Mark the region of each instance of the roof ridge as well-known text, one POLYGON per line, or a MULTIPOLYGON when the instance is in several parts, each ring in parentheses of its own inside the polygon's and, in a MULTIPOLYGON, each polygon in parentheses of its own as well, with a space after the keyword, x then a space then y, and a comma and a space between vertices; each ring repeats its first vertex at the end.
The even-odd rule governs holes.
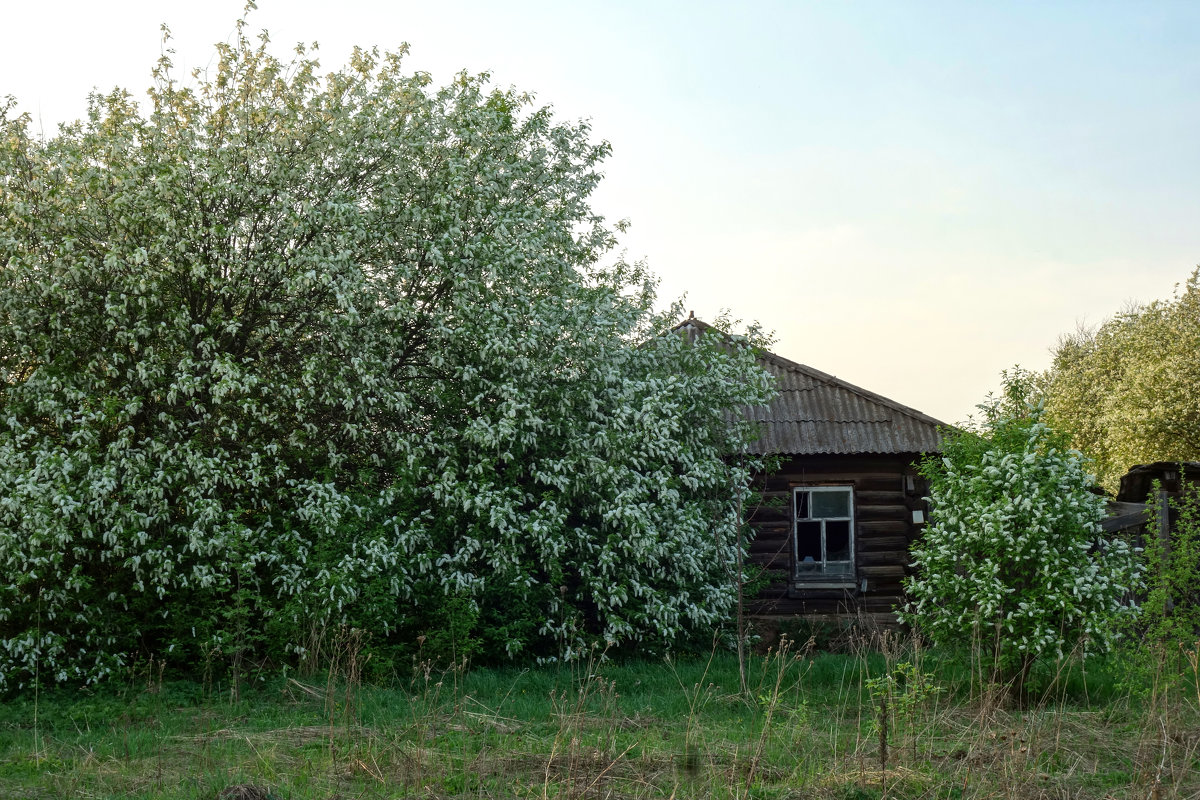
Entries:
POLYGON ((782 417, 762 417, 755 420, 762 422, 787 423, 805 423, 838 424, 850 423, 857 424, 874 424, 893 425, 895 421, 888 419, 882 419, 840 418, 836 419, 820 418, 782 417))
POLYGON ((942 427, 951 427, 946 423, 916 409, 812 367, 786 358, 764 348, 759 356, 775 362, 780 366, 801 373, 830 385, 840 387, 886 406, 915 419, 942 427))
MULTIPOLYGON (((760 346, 753 348, 757 364, 776 379, 779 389, 777 397, 767 404, 745 409, 745 414, 761 426, 762 433, 758 451, 800 454, 831 453, 906 453, 937 452, 942 430, 951 426, 918 410, 807 365, 791 360, 760 346)), ((693 316, 669 329, 692 341, 714 330, 724 341, 735 341, 735 337, 693 316)))
MULTIPOLYGON (((776 362, 779 366, 796 371, 822 382, 843 388, 886 406, 915 419, 942 427, 953 427, 946 423, 911 407, 856 385, 838 377, 815 368, 792 360, 761 347, 759 357, 776 362)), ((691 325, 702 331, 713 331, 730 338, 729 334, 698 318, 691 316, 670 328, 673 333, 691 325)))

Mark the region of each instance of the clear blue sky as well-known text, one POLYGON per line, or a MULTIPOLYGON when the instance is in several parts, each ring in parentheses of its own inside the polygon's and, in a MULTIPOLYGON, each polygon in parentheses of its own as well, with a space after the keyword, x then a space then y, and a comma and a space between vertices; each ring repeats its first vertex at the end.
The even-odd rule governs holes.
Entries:
MULTIPOLYGON (((1108 2, 1009 3, 859 2, 852 3, 458 2, 263 0, 250 26, 269 29, 281 55, 295 42, 318 40, 325 66, 340 66, 353 44, 413 47, 408 63, 445 81, 457 69, 490 70, 497 83, 532 91, 566 118, 586 117, 615 148, 596 204, 605 214, 634 223, 625 243, 631 257, 645 257, 661 278, 664 297, 688 293, 687 306, 706 318, 725 307, 778 332, 776 351, 952 422, 965 418, 1011 364, 1042 368, 1057 337, 1082 322, 1097 323, 1130 302, 1168 296, 1200 260, 1200 3, 1108 2)), ((47 130, 84 112, 87 91, 120 85, 141 94, 159 50, 159 24, 171 25, 180 68, 205 67, 215 42, 230 37, 241 2, 114 2, 22 4, 7 9, 0 35, 0 95, 12 94, 47 130)))

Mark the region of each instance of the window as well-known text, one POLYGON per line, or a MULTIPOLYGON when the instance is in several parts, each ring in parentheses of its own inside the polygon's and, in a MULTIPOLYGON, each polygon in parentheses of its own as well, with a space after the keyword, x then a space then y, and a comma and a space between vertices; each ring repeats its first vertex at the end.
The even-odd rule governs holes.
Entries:
POLYGON ((853 491, 851 487, 802 487, 794 489, 793 497, 794 545, 794 577, 799 582, 854 582, 853 491))

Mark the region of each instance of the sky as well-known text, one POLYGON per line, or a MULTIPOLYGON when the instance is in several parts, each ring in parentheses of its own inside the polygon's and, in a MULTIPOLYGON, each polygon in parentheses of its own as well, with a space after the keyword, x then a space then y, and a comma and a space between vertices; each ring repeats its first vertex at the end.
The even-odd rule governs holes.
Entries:
MULTIPOLYGON (((1102 321, 1131 304, 1170 296, 1200 262, 1200 3, 1132 2, 653 2, 338 0, 263 0, 248 19, 251 30, 267 29, 280 57, 298 42, 319 42, 323 67, 341 67, 354 45, 412 49, 405 63, 444 84, 459 70, 491 72, 493 83, 531 92, 562 119, 585 119, 614 148, 593 205, 608 218, 632 222, 621 243, 628 258, 644 259, 660 278, 664 302, 686 294, 685 308, 708 320, 724 310, 776 332, 774 351, 952 423, 966 419, 1012 365, 1044 370, 1059 336, 1102 321)), ((0 38, 0 96, 11 94, 46 135, 85 113, 88 92, 121 86, 143 97, 162 46, 161 24, 169 25, 179 75, 213 64, 214 43, 231 39, 242 1, 7 3, 0 38)))

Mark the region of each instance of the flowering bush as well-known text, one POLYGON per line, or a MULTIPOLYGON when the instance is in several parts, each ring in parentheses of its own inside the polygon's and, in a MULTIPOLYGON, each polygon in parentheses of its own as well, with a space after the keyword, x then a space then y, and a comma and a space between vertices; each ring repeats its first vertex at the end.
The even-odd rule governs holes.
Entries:
POLYGON ((181 86, 161 61, 145 116, 124 91, 91 98, 88 117, 44 141, 29 136, 27 119, 0 105, 0 554, 0 688, 19 686, 37 669, 43 679, 95 681, 142 653, 192 664, 215 647, 237 662, 296 654, 326 625, 345 623, 367 628, 376 644, 398 646, 447 628, 470 638, 461 647, 486 656, 572 657, 595 643, 669 645, 719 623, 731 610, 739 504, 754 465, 728 462, 748 431, 728 423, 730 409, 765 402, 772 389, 747 340, 662 336, 671 313, 654 313, 654 281, 639 264, 600 264, 616 238, 587 205, 608 145, 589 142, 587 125, 558 123, 521 93, 488 89, 486 76, 461 76, 441 90, 401 69, 401 53, 356 52, 348 68, 322 77, 308 57, 284 64, 245 37, 243 21, 208 78, 181 86))
POLYGON ((1043 421, 1041 406, 1026 403, 1026 374, 1005 374, 1006 399, 984 405, 985 421, 974 429, 945 432, 943 454, 925 458, 920 469, 930 481, 931 523, 911 549, 917 573, 906 582, 909 598, 900 617, 936 642, 958 645, 973 643, 991 653, 994 679, 1012 683, 1020 691, 1036 658, 1049 654, 1060 657, 1077 645, 1088 651, 1106 648, 1115 633, 1114 619, 1131 610, 1121 602, 1139 580, 1134 555, 1124 541, 1103 539, 1104 498, 1092 492, 1093 478, 1086 471, 1086 459, 1043 421))

